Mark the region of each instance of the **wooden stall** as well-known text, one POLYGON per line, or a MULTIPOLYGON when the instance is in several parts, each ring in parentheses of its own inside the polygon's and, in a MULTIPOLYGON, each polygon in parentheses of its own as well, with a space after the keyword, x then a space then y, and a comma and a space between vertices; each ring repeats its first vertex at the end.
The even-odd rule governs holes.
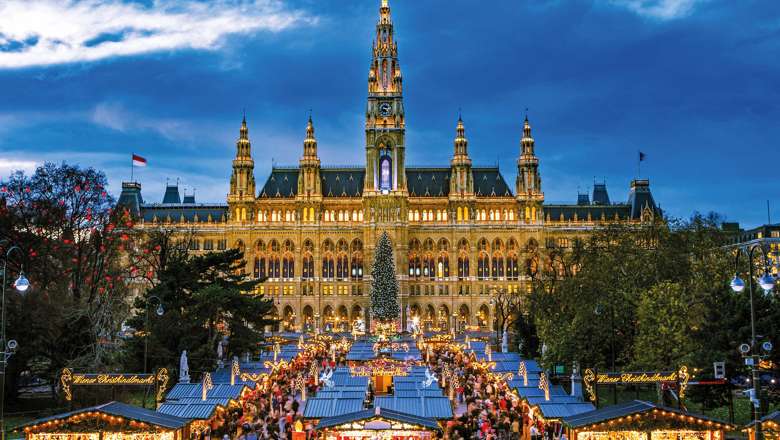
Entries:
POLYGON ((73 411, 36 420, 17 427, 15 430, 24 432, 26 440, 185 440, 189 438, 190 420, 163 414, 150 410, 118 402, 109 402, 104 404, 73 411))
MULTIPOLYGON (((761 426, 764 440, 780 440, 780 411, 775 411, 761 418, 761 426)), ((755 422, 751 422, 742 430, 748 434, 750 440, 755 440, 755 422)))
POLYGON ((320 440, 431 440, 436 438, 436 434, 441 432, 441 428, 435 420, 384 409, 378 408, 369 409, 340 416, 323 419, 317 425, 316 429, 320 440))
POLYGON ((726 431, 734 430, 734 426, 719 420, 644 401, 635 400, 568 417, 563 419, 564 427, 569 433, 569 440, 724 440, 726 431))

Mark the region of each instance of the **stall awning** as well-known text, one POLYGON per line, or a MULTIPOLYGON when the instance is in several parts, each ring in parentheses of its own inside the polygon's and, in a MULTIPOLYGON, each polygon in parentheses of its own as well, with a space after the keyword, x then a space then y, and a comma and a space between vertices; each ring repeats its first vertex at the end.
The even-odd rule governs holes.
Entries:
POLYGON ((413 415, 419 417, 437 419, 449 419, 453 417, 453 412, 450 400, 446 397, 410 397, 388 396, 376 397, 374 403, 375 407, 386 408, 393 411, 413 415))
MULTIPOLYGON (((184 398, 202 398, 202 383, 177 383, 166 395, 166 401, 171 400, 176 400, 184 398)), ((236 385, 224 384, 216 383, 207 393, 207 398, 226 398, 235 400, 239 399, 245 389, 249 389, 246 385, 237 383, 236 385)))
MULTIPOLYGON (((780 431, 780 411, 775 411, 768 414, 760 419, 764 429, 767 429, 767 426, 773 430, 780 431)), ((755 421, 751 421, 744 429, 751 429, 755 425, 755 421)))
POLYGON ((376 420, 385 420, 393 422, 398 422, 416 426, 426 429, 435 430, 440 430, 438 423, 434 420, 430 418, 420 417, 382 408, 375 408, 323 419, 317 425, 317 429, 333 428, 343 425, 361 421, 366 422, 376 420))
POLYGON ((114 401, 91 407, 84 408, 69 412, 38 419, 18 426, 14 429, 21 429, 29 427, 33 427, 42 423, 51 422, 68 419, 72 417, 88 413, 101 413, 109 416, 120 417, 131 420, 148 424, 161 429, 179 429, 184 427, 190 423, 189 419, 169 415, 123 403, 114 401))
POLYGON ((563 418, 563 423, 574 430, 631 416, 653 414, 668 418, 671 423, 688 423, 700 427, 708 427, 712 430, 732 430, 733 426, 720 420, 683 411, 679 409, 664 406, 645 401, 634 400, 563 418))
POLYGON ((363 408, 364 398, 351 399, 345 398, 322 398, 316 397, 307 399, 303 413, 303 418, 315 419, 319 419, 343 415, 361 410, 363 408))

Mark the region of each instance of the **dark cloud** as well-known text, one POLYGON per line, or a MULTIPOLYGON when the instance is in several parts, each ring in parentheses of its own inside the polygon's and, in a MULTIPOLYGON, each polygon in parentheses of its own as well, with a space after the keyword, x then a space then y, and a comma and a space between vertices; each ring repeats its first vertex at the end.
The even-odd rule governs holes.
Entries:
MULTIPOLYGON (((627 198, 629 180, 635 176, 637 149, 649 154, 641 173, 651 179, 656 199, 674 216, 687 216, 693 211, 717 211, 749 225, 766 221, 765 199, 775 200, 775 218, 780 218, 780 195, 773 169, 765 169, 762 159, 777 153, 780 134, 780 61, 777 57, 780 3, 714 0, 699 2, 686 14, 667 19, 642 15, 613 1, 495 1, 489 7, 466 0, 391 1, 404 78, 409 164, 447 164, 450 158, 457 110, 461 107, 475 164, 499 163, 508 181, 514 181, 522 118, 529 107, 547 199, 572 201, 596 179, 606 179, 613 201, 627 198)), ((141 152, 150 157, 143 190, 151 200, 159 196, 165 177, 185 176, 200 188, 216 187, 198 197, 223 200, 242 111, 246 109, 257 166, 257 180, 265 180, 272 156, 277 163, 297 163, 308 113, 312 108, 323 163, 364 163, 363 116, 370 48, 379 1, 296 1, 291 6, 318 18, 314 24, 278 32, 228 36, 218 51, 183 50, 83 64, 0 72, 4 100, 0 100, 0 153, 18 160, 57 157, 70 150, 110 154, 111 160, 87 159, 116 171, 111 177, 117 189, 124 165, 113 163, 115 153, 141 152)))

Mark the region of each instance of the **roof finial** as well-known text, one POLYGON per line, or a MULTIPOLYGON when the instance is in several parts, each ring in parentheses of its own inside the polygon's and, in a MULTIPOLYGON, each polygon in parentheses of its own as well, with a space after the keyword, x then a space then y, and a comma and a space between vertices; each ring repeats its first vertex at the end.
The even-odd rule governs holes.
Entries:
POLYGON ((242 122, 245 123, 246 123, 246 115, 245 106, 243 109, 243 117, 242 122))
POLYGON ((461 107, 459 107, 458 110, 458 121, 462 121, 461 107))
POLYGON ((527 123, 528 119, 528 110, 529 110, 527 106, 525 109, 525 120, 527 123))
POLYGON ((387 8, 389 7, 388 0, 382 0, 381 3, 381 7, 383 8, 387 8))
POLYGON ((313 121, 312 120, 312 110, 310 107, 309 112, 309 122, 313 121))

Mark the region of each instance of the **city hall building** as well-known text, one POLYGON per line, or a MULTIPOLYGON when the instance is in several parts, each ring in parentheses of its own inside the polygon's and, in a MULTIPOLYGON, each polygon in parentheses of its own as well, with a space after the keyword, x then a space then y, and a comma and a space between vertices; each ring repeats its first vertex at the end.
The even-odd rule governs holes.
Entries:
POLYGON ((236 247, 245 251, 246 275, 269 278, 258 291, 274 298, 275 312, 286 330, 311 330, 316 326, 326 331, 349 328, 358 317, 367 319, 371 265, 375 243, 383 231, 388 233, 393 243, 401 292, 402 322, 416 315, 427 328, 441 329, 473 327, 490 328, 494 312, 490 297, 504 291, 524 295, 530 287, 529 273, 541 264, 550 264, 544 257, 547 249, 568 249, 579 236, 614 222, 637 224, 651 221, 660 214, 651 194, 648 180, 632 180, 625 202, 611 202, 605 184, 595 184, 592 195, 579 194, 576 204, 546 204, 531 125, 527 118, 518 129, 517 178, 513 185, 506 181, 497 167, 472 166, 464 122, 459 118, 455 123, 455 136, 452 148, 451 162, 438 167, 416 167, 406 161, 403 81, 390 9, 386 0, 381 1, 368 78, 368 93, 365 120, 365 163, 351 167, 330 167, 320 161, 313 120, 308 121, 297 167, 273 167, 260 186, 256 185, 252 147, 246 120, 241 123, 226 203, 196 203, 193 196, 181 197, 178 186, 167 186, 162 203, 145 203, 137 182, 124 182, 120 202, 138 218, 138 229, 168 228, 193 236, 189 249, 195 253, 236 247))

